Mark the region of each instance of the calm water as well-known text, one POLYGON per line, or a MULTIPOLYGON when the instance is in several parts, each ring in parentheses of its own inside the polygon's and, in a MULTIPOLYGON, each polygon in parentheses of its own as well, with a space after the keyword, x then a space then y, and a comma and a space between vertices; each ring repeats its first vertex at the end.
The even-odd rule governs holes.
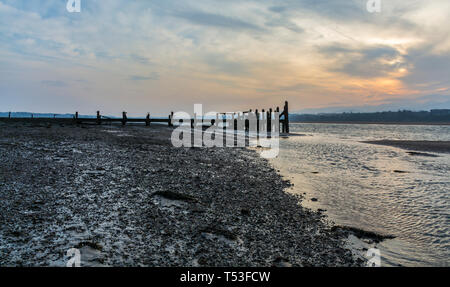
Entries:
POLYGON ((387 240, 377 245, 381 252, 383 266, 403 265, 408 266, 450 266, 450 154, 441 154, 437 157, 412 156, 398 148, 359 143, 364 140, 398 139, 413 140, 450 140, 450 126, 410 126, 376 125, 292 124, 290 131, 306 135, 280 140, 280 156, 272 162, 284 175, 294 183, 293 192, 306 195, 302 205, 314 209, 325 209, 330 219, 339 224, 397 236, 397 239, 387 240), (310 198, 317 198, 318 202, 313 202, 310 198))

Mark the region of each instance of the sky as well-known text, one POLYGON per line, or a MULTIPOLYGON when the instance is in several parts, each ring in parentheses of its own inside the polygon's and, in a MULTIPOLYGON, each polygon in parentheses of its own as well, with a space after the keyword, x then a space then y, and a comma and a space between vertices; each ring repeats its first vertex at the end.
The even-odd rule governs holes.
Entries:
POLYGON ((148 112, 157 115, 165 115, 171 111, 192 112, 194 103, 203 104, 204 110, 222 112, 282 106, 285 100, 289 100, 290 110, 305 112, 394 110, 404 108, 413 109, 450 108, 450 0, 381 0, 381 11, 372 13, 367 10, 367 0, 250 0, 246 1, 184 0, 180 1, 162 0, 81 0, 81 13, 69 13, 66 8, 67 0, 0 0, 0 111, 17 111, 94 114, 99 109, 103 114, 118 115, 125 110, 131 115, 144 115, 148 112))

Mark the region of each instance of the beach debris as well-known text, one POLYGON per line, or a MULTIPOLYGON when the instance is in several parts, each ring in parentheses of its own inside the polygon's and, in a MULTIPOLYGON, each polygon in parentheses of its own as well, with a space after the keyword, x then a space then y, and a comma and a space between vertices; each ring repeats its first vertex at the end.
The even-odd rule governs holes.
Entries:
POLYGON ((345 226, 333 226, 330 231, 341 231, 345 233, 350 233, 357 237, 361 239, 367 239, 375 243, 380 243, 380 242, 388 239, 392 239, 396 238, 396 236, 379 234, 371 231, 368 231, 361 229, 353 227, 345 226))

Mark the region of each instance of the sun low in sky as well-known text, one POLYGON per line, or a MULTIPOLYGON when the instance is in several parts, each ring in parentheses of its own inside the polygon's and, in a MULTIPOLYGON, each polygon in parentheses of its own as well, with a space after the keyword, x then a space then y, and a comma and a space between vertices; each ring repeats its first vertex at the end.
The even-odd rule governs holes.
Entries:
POLYGON ((371 110, 385 110, 402 108, 421 109, 450 106, 450 0, 426 1, 380 0, 380 11, 368 11, 367 0, 274 0, 222 1, 184 0, 180 1, 80 0, 81 11, 72 13, 66 9, 67 0, 0 0, 0 111, 77 112, 94 114, 99 108, 104 114, 120 114, 124 109, 132 115, 141 115, 147 112, 164 115, 171 110, 191 111, 195 103, 203 104, 206 110, 227 111, 278 106, 288 99, 292 111, 371 110))

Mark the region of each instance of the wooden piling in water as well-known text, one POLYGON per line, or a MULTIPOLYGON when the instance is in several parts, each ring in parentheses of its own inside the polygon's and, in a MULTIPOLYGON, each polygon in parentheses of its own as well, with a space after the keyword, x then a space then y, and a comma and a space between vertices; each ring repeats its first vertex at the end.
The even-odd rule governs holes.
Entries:
POLYGON ((122 116, 122 125, 125 126, 127 121, 127 112, 123 111, 122 116))
POLYGON ((168 126, 170 127, 174 126, 173 125, 172 121, 173 119, 174 112, 172 111, 169 116, 168 119, 169 117, 168 126))
POLYGON ((260 131, 259 127, 259 123, 260 119, 258 109, 255 110, 256 120, 256 126, 257 136, 259 135, 259 131, 260 131))
POLYGON ((100 125, 101 125, 101 118, 100 111, 97 111, 97 124, 100 125))
POLYGON ((150 113, 147 113, 146 120, 146 126, 150 126, 150 113))
POLYGON ((284 119, 285 131, 287 133, 291 132, 289 130, 289 114, 288 101, 285 101, 284 112, 283 111, 284 115, 284 119))

